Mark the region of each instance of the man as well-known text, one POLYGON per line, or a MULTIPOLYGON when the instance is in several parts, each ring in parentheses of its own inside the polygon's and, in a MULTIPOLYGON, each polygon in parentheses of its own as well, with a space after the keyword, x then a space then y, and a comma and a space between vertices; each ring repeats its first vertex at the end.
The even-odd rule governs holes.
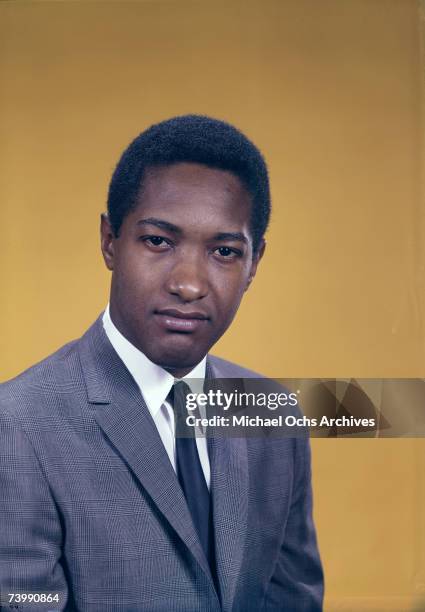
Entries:
POLYGON ((77 610, 83 612, 200 612, 321 611, 323 579, 312 519, 309 446, 306 439, 176 437, 172 412, 181 410, 191 379, 246 378, 257 375, 207 353, 230 325, 264 252, 270 205, 267 169, 259 151, 244 135, 228 124, 203 116, 182 116, 154 125, 133 141, 117 165, 109 188, 108 215, 101 218, 101 241, 104 260, 112 275, 109 307, 80 340, 71 343, 1 388, 1 467, 0 586, 3 603, 22 609, 77 610))

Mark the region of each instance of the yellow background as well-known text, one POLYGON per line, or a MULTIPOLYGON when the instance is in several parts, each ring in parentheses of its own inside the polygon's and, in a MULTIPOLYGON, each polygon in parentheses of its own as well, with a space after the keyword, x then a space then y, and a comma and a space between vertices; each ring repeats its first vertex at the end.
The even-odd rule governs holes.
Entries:
MULTIPOLYGON (((235 323, 213 352, 269 375, 280 377, 412 377, 425 375, 423 203, 423 11, 421 0, 278 0, 209 2, 184 0, 141 2, 0 2, 0 200, 2 292, 0 328, 1 346, 0 378, 9 378, 83 332, 106 304, 109 280, 98 247, 98 216, 104 208, 108 181, 117 158, 130 139, 153 122, 186 112, 206 113, 235 123, 259 145, 269 161, 274 209, 266 256, 235 323)), ((338 440, 313 440, 315 515, 327 582, 326 611, 425 610, 425 449, 422 440, 338 440)))

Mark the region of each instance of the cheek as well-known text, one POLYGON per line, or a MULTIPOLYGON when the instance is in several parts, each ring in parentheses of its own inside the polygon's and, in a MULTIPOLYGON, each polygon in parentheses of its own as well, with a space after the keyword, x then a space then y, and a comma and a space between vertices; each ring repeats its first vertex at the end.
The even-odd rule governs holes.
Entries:
POLYGON ((227 318, 232 318, 237 310, 245 292, 248 276, 244 274, 238 274, 233 277, 225 279, 225 282, 221 283, 220 290, 220 299, 222 310, 224 317, 227 313, 227 318))
POLYGON ((158 275, 153 273, 152 268, 143 263, 138 258, 124 257, 119 259, 113 273, 113 283, 120 296, 121 301, 129 302, 138 301, 149 301, 149 297, 154 293, 158 284, 158 275))

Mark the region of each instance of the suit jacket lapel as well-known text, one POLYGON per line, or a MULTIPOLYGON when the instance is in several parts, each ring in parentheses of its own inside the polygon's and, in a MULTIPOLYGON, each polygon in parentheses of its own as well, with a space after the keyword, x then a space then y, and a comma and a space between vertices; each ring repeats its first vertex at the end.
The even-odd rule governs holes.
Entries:
POLYGON ((103 330, 101 319, 98 319, 81 340, 79 349, 83 372, 85 377, 89 403, 93 405, 95 419, 168 522, 175 531, 209 577, 213 589, 213 583, 209 567, 198 538, 182 491, 175 473, 164 448, 156 427, 134 380, 113 348, 103 330))
MULTIPOLYGON (((220 588, 223 610, 231 610, 236 588, 237 580, 240 573, 247 529, 249 476, 248 467, 247 444, 245 438, 226 438, 221 435, 208 439, 211 470, 211 489, 215 538, 217 574, 220 588)), ((207 359, 207 378, 226 378, 226 373, 215 367, 207 359)), ((239 379, 236 386, 240 387, 239 379)))

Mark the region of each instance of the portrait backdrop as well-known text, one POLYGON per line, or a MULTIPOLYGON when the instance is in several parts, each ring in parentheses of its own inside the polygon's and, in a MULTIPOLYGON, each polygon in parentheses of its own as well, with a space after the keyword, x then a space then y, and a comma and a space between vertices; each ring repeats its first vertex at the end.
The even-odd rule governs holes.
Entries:
MULTIPOLYGON (((133 137, 153 123, 177 114, 203 113, 234 123, 260 147, 269 163, 273 210, 265 257, 232 327, 212 352, 267 375, 278 377, 424 377, 425 373, 423 205, 424 69, 424 4, 418 0, 276 0, 213 1, 161 0, 130 2, 4 1, 0 3, 0 184, 2 237, 1 380, 8 379, 82 333, 106 305, 109 280, 99 249, 99 217, 105 206, 108 182, 119 155, 133 137)), ((326 579, 325 611, 425 610, 425 446, 423 440, 312 439, 316 523, 326 579)))

